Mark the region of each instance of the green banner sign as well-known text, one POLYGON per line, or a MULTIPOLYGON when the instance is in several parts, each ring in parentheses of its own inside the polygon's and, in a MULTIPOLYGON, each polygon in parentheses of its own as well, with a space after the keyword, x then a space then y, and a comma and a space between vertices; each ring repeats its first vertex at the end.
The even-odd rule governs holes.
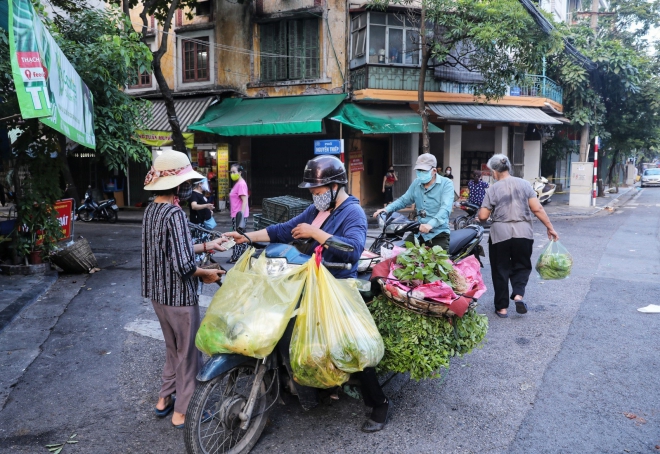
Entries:
POLYGON ((90 148, 95 148, 93 108, 93 98, 91 93, 45 27, 33 7, 30 0, 9 0, 8 26, 13 79, 18 97, 21 113, 24 118, 38 118, 43 123, 62 133, 73 141, 90 148))

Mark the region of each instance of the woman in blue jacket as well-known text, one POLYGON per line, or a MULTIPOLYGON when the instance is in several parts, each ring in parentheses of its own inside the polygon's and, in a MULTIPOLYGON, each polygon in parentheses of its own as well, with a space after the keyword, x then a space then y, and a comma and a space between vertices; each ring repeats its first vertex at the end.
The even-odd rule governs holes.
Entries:
MULTIPOLYGON (((347 175, 343 164, 337 157, 325 155, 310 160, 305 167, 303 181, 298 187, 310 190, 314 203, 301 214, 287 222, 270 226, 264 229, 246 234, 250 241, 281 243, 288 243, 298 240, 306 241, 309 252, 319 245, 324 245, 329 238, 333 237, 353 246, 353 251, 349 252, 338 250, 327 246, 323 256, 325 261, 348 263, 352 264, 351 269, 329 270, 337 279, 357 277, 358 262, 366 243, 367 223, 366 216, 357 199, 345 192, 344 187, 347 183, 347 175)), ((352 375, 360 380, 363 397, 366 405, 373 408, 370 419, 362 425, 363 432, 375 432, 383 429, 387 421, 389 406, 389 401, 382 391, 374 368, 366 368, 361 372, 352 375)), ((249 240, 237 232, 231 232, 224 235, 234 238, 237 243, 244 243, 249 240)), ((306 407, 303 394, 307 392, 296 384, 301 402, 306 407)), ((291 323, 284 336, 290 335, 293 324, 291 323)))

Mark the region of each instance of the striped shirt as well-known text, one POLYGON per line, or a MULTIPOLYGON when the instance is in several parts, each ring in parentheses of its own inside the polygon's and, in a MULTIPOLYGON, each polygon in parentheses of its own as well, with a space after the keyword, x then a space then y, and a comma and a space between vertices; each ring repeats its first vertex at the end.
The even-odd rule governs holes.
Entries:
POLYGON ((181 208, 167 203, 152 203, 145 209, 142 228, 142 296, 162 304, 170 306, 190 306, 198 304, 197 285, 197 279, 192 276, 196 269, 192 238, 188 226, 185 214, 181 208))

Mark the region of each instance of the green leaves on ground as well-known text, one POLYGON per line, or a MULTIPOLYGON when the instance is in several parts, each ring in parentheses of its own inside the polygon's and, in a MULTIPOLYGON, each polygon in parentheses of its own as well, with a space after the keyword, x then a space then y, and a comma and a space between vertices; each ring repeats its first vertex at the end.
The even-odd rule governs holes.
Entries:
POLYGON ((422 316, 396 306, 384 297, 380 295, 368 306, 384 341, 385 354, 378 367, 378 372, 389 372, 410 373, 411 378, 418 380, 432 378, 439 378, 441 369, 449 368, 450 357, 469 353, 483 341, 488 328, 488 318, 470 309, 462 318, 455 317, 451 319, 422 316))

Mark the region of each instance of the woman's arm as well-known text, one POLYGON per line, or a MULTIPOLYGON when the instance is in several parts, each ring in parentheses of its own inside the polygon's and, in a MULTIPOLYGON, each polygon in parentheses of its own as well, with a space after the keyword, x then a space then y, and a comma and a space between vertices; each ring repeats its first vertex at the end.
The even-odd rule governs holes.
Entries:
POLYGON ((490 216, 491 212, 492 211, 488 209, 483 207, 479 209, 478 213, 478 217, 479 221, 483 222, 487 221, 490 216))
MULTIPOLYGON (((244 233, 251 241, 256 242, 270 242, 271 240, 266 229, 261 230, 252 232, 244 233)), ((248 243, 248 241, 243 234, 236 232, 228 232, 223 234, 226 237, 233 238, 236 242, 238 244, 248 243)))
POLYGON ((190 206, 191 206, 192 209, 197 211, 200 210, 209 209, 213 208, 213 204, 212 203, 202 204, 197 204, 199 203, 193 201, 190 206))
POLYGON ((240 198, 242 202, 242 205, 241 212, 244 213, 247 211, 248 205, 248 197, 245 195, 241 195, 240 198))
POLYGON ((531 210, 538 219, 543 223, 547 230, 548 238, 551 240, 557 241, 559 237, 548 217, 543 207, 536 196, 528 199, 528 203, 531 210))

